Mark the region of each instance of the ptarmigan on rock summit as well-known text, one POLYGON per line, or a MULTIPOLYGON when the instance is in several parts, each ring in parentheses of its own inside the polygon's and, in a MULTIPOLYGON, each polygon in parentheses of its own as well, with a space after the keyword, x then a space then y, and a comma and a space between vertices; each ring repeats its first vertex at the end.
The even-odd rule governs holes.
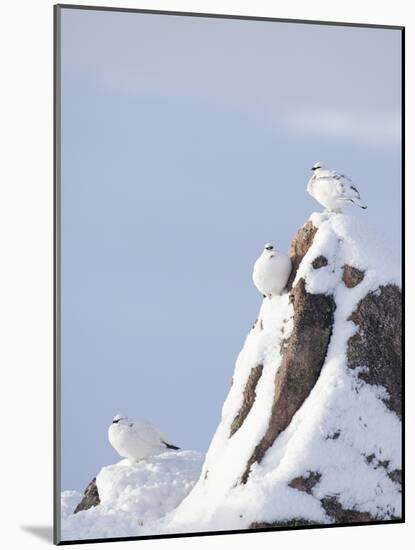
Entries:
POLYGON ((327 209, 327 211, 340 213, 345 206, 356 205, 363 209, 368 208, 360 202, 360 195, 357 189, 350 180, 344 175, 338 173, 325 167, 320 163, 316 163, 311 169, 313 174, 308 183, 307 188, 308 193, 327 209))
POLYGON ((109 440, 114 449, 123 457, 135 462, 163 452, 169 449, 177 450, 180 448, 168 443, 164 435, 152 424, 144 420, 136 420, 116 414, 109 428, 108 433, 109 440))
POLYGON ((273 244, 267 243, 261 255, 255 263, 253 273, 253 281, 258 290, 265 296, 272 298, 272 296, 281 294, 285 287, 292 270, 292 266, 290 258, 286 255, 275 250, 273 244))

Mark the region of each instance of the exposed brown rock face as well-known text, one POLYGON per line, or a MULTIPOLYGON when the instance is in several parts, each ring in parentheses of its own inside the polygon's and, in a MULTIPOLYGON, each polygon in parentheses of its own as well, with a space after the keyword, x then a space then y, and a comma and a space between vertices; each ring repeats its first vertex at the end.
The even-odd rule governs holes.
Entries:
POLYGON ((94 478, 89 484, 85 490, 82 498, 80 502, 77 506, 74 511, 75 514, 81 511, 87 510, 91 508, 100 504, 100 500, 96 483, 96 478, 94 478))
POLYGON ((321 501, 322 506, 327 514, 329 516, 334 519, 336 523, 349 523, 368 522, 373 521, 376 519, 367 512, 363 512, 355 510, 349 509, 344 509, 338 501, 336 497, 331 496, 329 497, 324 497, 321 501))
POLYGON ((369 384, 382 386, 388 391, 388 396, 383 400, 386 406, 401 418, 402 368, 401 349, 401 331, 402 317, 401 306, 402 298, 400 289, 394 285, 382 286, 376 291, 366 295, 349 318, 358 326, 358 332, 349 339, 347 351, 348 364, 349 368, 365 367, 365 371, 359 372, 359 378, 369 384))
POLYGON ((300 279, 291 293, 290 299, 292 300, 294 312, 294 327, 290 337, 283 346, 281 365, 276 373, 274 398, 269 425, 263 437, 256 447, 241 478, 241 483, 246 483, 252 464, 260 462, 279 434, 286 429, 294 415, 308 396, 317 381, 325 359, 332 329, 335 306, 333 297, 323 294, 311 294, 306 291, 304 279, 300 279))
POLYGON ((252 368, 245 386, 243 394, 243 402, 241 407, 237 415, 233 421, 231 426, 229 438, 241 427, 253 405, 255 400, 256 394, 256 387, 259 380, 262 374, 263 369, 263 365, 257 365, 256 367, 252 368))
POLYGON ((302 518, 294 518, 288 521, 274 522, 255 522, 250 525, 248 529, 270 529, 290 527, 298 527, 312 525, 316 525, 316 523, 302 518))
POLYGON ((359 284, 363 280, 364 276, 364 272, 356 268, 346 264, 343 268, 343 272, 342 279, 347 288, 353 288, 359 284))
POLYGON ((306 493, 311 494, 313 488, 317 485, 321 478, 321 474, 319 472, 315 472, 309 471, 307 476, 300 476, 293 479, 288 485, 293 488, 306 493))
MULTIPOLYGON (((328 516, 337 523, 347 524, 354 523, 363 523, 372 522, 377 519, 367 512, 363 512, 351 509, 344 509, 338 501, 336 497, 331 496, 321 499, 322 506, 328 516)), ((318 523, 301 518, 293 518, 292 520, 271 522, 255 522, 250 525, 250 529, 272 528, 297 527, 312 525, 318 525, 318 523)), ((391 518, 395 520, 399 518, 391 518)))
POLYGON ((312 244, 315 235, 318 229, 309 220, 298 232, 291 244, 288 254, 292 263, 292 270, 287 285, 287 289, 291 290, 293 282, 297 273, 298 268, 302 260, 312 244))
POLYGON ((401 487, 402 483, 402 470, 400 469, 395 469, 388 474, 389 478, 395 483, 399 484, 401 487))

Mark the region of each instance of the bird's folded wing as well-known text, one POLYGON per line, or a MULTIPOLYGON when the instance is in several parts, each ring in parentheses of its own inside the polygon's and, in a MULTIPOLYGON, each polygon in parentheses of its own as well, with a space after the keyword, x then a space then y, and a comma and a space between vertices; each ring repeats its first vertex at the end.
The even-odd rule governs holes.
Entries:
POLYGON ((356 198, 360 200, 360 194, 357 188, 353 185, 350 186, 350 191, 353 195, 356 198))
POLYGON ((160 441, 164 436, 157 428, 150 423, 146 421, 135 421, 132 429, 137 437, 146 443, 152 445, 160 443, 160 441))

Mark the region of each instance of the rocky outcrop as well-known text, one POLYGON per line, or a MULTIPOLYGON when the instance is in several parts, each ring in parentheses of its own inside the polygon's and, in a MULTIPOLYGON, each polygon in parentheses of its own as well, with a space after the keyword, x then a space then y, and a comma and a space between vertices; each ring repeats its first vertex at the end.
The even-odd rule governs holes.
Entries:
MULTIPOLYGON (((336 523, 363 523, 376 520, 377 519, 367 512, 363 512, 356 510, 343 508, 338 499, 334 496, 328 496, 322 498, 320 502, 324 510, 329 518, 336 523)), ((318 472, 308 472, 307 476, 300 476, 292 480, 288 485, 293 488, 311 495, 315 486, 319 483, 322 475, 318 472)), ((289 521, 268 523, 253 523, 251 526, 252 529, 261 528, 278 528, 294 526, 304 526, 311 525, 314 523, 302 518, 295 518, 289 521)))
POLYGON ((381 287, 377 290, 366 295, 360 302, 350 318, 358 328, 357 333, 349 339, 347 351, 348 367, 352 369, 363 367, 359 370, 358 377, 369 384, 382 386, 386 389, 387 395, 383 400, 386 406, 401 418, 402 396, 402 362, 401 351, 402 303, 401 290, 394 284, 381 287))
POLYGON ((308 494, 312 494, 312 489, 317 485, 321 478, 321 474, 318 472, 309 471, 306 476, 299 476, 293 479, 288 485, 288 486, 308 494))
MULTIPOLYGON (((366 523, 376 521, 377 518, 371 516, 369 513, 351 509, 344 509, 334 497, 329 497, 321 499, 322 506, 330 519, 339 524, 366 523)), ((250 525, 250 529, 280 529, 292 527, 304 527, 312 525, 318 525, 318 522, 313 522, 303 518, 293 518, 292 520, 268 523, 267 522, 261 523, 255 522, 250 525)))
POLYGON ((303 518, 294 518, 288 521, 276 522, 253 522, 249 527, 249 529, 268 529, 272 530, 280 528, 281 529, 292 527, 301 527, 305 526, 316 525, 316 522, 312 522, 303 518))
POLYGON ((291 244, 288 254, 291 260, 293 268, 287 283, 287 289, 291 290, 294 281, 301 262, 311 246, 315 235, 317 231, 317 229, 310 220, 303 226, 294 238, 291 244))
POLYGON ((402 480, 402 470, 400 469, 396 469, 388 473, 389 478, 395 483, 399 485, 399 489, 401 492, 402 480))
POLYGON ((328 496, 321 499, 322 506, 329 517, 337 523, 366 523, 377 519, 367 512, 364 512, 356 510, 343 508, 336 497, 332 496, 328 496))
POLYGON ((251 371, 244 389, 243 396, 243 402, 241 407, 237 415, 233 421, 231 426, 230 433, 230 437, 240 428, 250 411, 255 400, 256 395, 255 390, 258 382, 261 376, 263 369, 263 365, 260 364, 253 368, 251 371))
POLYGON ((347 288, 353 288, 359 284, 363 280, 364 276, 364 272, 354 267, 346 264, 343 268, 343 272, 342 279, 347 288))
MULTIPOLYGON (((282 345, 282 363, 276 374, 273 406, 267 429, 248 461, 241 479, 242 484, 247 483, 252 465, 261 461, 280 433, 286 429, 294 415, 312 390, 318 378, 325 359, 333 328, 336 305, 332 295, 309 293, 302 278, 292 287, 299 265, 312 245, 317 228, 309 221, 294 238, 289 252, 293 265, 293 271, 287 286, 291 289, 290 298, 294 311, 294 328, 291 335, 282 345)), ((397 286, 388 285, 366 295, 349 318, 357 325, 357 332, 350 338, 347 348, 348 368, 353 369, 360 367, 358 377, 369 384, 383 386, 386 390, 385 404, 401 418, 401 292, 397 286)), ((321 497, 321 504, 328 517, 340 523, 366 522, 375 519, 369 513, 350 509, 344 509, 334 496, 321 497)), ((262 372, 253 368, 244 391, 244 404, 232 426, 232 433, 241 426, 249 411, 255 398, 255 389, 262 372)), ((305 475, 294 478, 288 486, 310 494, 315 485, 319 483, 321 476, 320 472, 309 472, 305 475)), ((347 264, 342 268, 342 282, 351 290, 363 281, 366 272, 347 264)), ((250 527, 259 528, 272 526, 309 525, 308 520, 297 518, 289 522, 265 523, 255 523, 250 527)), ((329 263, 325 256, 319 255, 310 263, 316 271, 329 263)), ((400 470, 396 470, 388 476, 396 483, 400 483, 400 470)), ((335 440, 340 436, 340 430, 326 437, 335 440)))
POLYGON ((73 514, 75 514, 81 511, 87 510, 100 504, 100 499, 96 482, 96 478, 93 479, 88 485, 84 492, 83 496, 81 500, 75 509, 73 514))
POLYGON ((401 481, 400 417, 401 413, 401 293, 399 287, 399 266, 357 219, 343 214, 314 214, 294 237, 288 253, 293 267, 285 293, 263 300, 257 321, 247 337, 235 365, 234 381, 223 407, 221 419, 206 456, 202 475, 192 492, 175 513, 173 523, 176 530, 189 525, 195 530, 295 528, 310 525, 361 523, 396 520, 400 515, 402 506, 401 481))
MULTIPOLYGON (((294 310, 294 328, 289 338, 283 345, 281 365, 276 374, 275 381, 274 400, 270 420, 265 434, 256 447, 248 462, 241 479, 242 483, 246 483, 252 465, 256 462, 261 462, 266 452, 273 444, 278 435, 287 428, 292 418, 312 390, 318 378, 325 359, 332 329, 335 306, 333 297, 323 294, 312 294, 307 292, 304 279, 300 279, 292 291, 290 297, 294 310)), ((305 238, 310 237, 308 228, 304 233, 305 238)), ((297 238, 297 243, 302 241, 297 238)))
MULTIPOLYGON (((241 479, 241 483, 246 483, 252 466, 256 462, 260 462, 277 437, 289 424, 296 411, 300 408, 314 386, 324 362, 331 334, 335 306, 333 297, 323 294, 312 294, 307 292, 304 279, 300 279, 292 290, 289 297, 294 309, 294 328, 291 335, 284 343, 282 347, 282 363, 276 374, 275 383, 274 401, 267 431, 256 447, 248 462, 241 479)), ((289 255, 294 266, 287 286, 291 288, 297 272, 299 265, 311 246, 317 228, 309 222, 302 227, 294 238, 289 251, 289 255)), ((322 256, 317 258, 316 269, 327 264, 327 259, 322 256)))
POLYGON ((312 265, 314 269, 319 269, 328 265, 328 261, 326 257, 322 255, 319 256, 313 260, 312 265))

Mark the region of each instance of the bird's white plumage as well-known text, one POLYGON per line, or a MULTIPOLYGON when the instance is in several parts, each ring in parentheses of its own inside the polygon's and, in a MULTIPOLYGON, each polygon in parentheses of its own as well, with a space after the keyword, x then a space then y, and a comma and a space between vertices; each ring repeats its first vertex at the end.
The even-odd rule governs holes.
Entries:
POLYGON ((130 459, 132 461, 137 461, 148 457, 153 456, 172 448, 177 448, 167 443, 166 437, 152 424, 145 420, 135 420, 130 418, 117 415, 110 426, 108 432, 108 437, 111 444, 114 448, 122 457, 130 459))
POLYGON ((360 194, 349 178, 325 167, 319 163, 312 167, 313 174, 308 182, 307 189, 308 193, 329 211, 334 212, 341 212, 344 207, 354 205, 364 209, 367 207, 360 202, 360 194))
POLYGON ((253 273, 253 280, 255 285, 262 294, 269 297, 280 294, 284 290, 291 272, 292 266, 290 258, 286 255, 275 250, 272 245, 266 244, 262 253, 255 263, 253 273))

